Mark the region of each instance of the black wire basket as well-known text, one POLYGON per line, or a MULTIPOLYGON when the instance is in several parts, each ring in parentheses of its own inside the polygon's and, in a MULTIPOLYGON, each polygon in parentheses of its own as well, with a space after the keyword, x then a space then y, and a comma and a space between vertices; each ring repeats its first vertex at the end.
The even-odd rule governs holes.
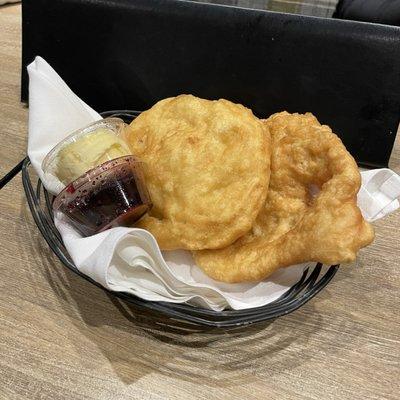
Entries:
MULTIPOLYGON (((175 320, 205 327, 237 327, 273 319, 291 313, 306 303, 328 284, 335 274, 339 266, 333 265, 327 268, 320 263, 316 263, 305 270, 300 280, 278 299, 264 306, 243 310, 237 310, 213 311, 186 304, 147 301, 130 294, 110 291, 79 271, 73 263, 54 224, 52 208, 52 197, 43 186, 39 179, 35 188, 32 181, 29 157, 19 164, 22 169, 22 182, 31 213, 38 228, 51 249, 59 259, 68 269, 114 296, 134 305, 150 311, 156 312, 175 320)), ((119 117, 129 124, 140 112, 125 110, 103 112, 102 117, 119 117)), ((8 175, 14 173, 16 166, 8 175)))

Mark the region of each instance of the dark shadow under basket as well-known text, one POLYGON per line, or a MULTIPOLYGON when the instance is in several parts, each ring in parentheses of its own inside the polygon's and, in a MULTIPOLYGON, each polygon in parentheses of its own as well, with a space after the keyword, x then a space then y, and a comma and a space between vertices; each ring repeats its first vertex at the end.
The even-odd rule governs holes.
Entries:
MULTIPOLYGON (((30 160, 26 158, 22 166, 22 179, 25 192, 32 215, 38 228, 52 250, 64 265, 73 272, 109 293, 127 302, 151 311, 161 313, 174 320, 183 321, 200 326, 217 327, 237 327, 276 318, 296 310, 312 298, 328 284, 338 269, 338 265, 330 266, 326 271, 319 262, 305 270, 300 280, 278 299, 264 306, 240 311, 232 310, 217 312, 185 304, 147 301, 130 294, 110 291, 79 271, 73 263, 54 224, 51 203, 52 199, 39 179, 35 189, 30 174, 30 160)), ((129 122, 137 116, 139 112, 124 110, 110 111, 102 113, 102 117, 121 117, 125 122, 129 122)))

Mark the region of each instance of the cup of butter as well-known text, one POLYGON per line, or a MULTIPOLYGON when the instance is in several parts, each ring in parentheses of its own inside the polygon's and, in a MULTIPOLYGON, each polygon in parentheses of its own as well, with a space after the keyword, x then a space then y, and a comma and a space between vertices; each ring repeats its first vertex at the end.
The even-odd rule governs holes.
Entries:
POLYGON ((79 232, 85 236, 89 236, 115 226, 131 226, 151 208, 151 201, 145 185, 142 169, 144 164, 132 155, 127 144, 121 137, 126 124, 119 118, 108 118, 96 122, 71 134, 51 150, 43 161, 42 168, 45 174, 51 174, 64 184, 65 188, 55 197, 53 204, 53 210, 62 212, 79 232))

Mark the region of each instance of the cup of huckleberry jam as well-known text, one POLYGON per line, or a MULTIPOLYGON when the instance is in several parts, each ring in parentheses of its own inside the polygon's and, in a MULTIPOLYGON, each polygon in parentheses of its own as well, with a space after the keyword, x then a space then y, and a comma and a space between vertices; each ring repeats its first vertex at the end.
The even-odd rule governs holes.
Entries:
POLYGON ((106 162, 88 171, 66 186, 56 197, 53 203, 54 212, 60 211, 65 215, 73 226, 84 236, 89 236, 100 232, 112 227, 121 226, 131 226, 151 209, 152 204, 144 182, 142 163, 133 156, 123 156, 106 162))

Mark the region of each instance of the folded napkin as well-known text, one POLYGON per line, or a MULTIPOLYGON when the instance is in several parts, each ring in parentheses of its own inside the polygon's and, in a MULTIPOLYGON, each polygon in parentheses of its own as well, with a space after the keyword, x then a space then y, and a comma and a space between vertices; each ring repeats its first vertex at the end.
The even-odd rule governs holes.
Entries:
MULTIPOLYGON (((307 266, 314 263, 306 263, 281 269, 264 281, 256 283, 228 284, 217 282, 207 276, 196 266, 190 253, 184 250, 161 252, 155 239, 150 233, 142 229, 117 227, 92 236, 84 238, 69 225, 68 221, 60 212, 55 217, 55 224, 61 235, 65 245, 75 264, 79 270, 110 290, 130 293, 146 300, 180 303, 184 302, 218 311, 226 308, 243 309, 265 305, 277 299, 299 280, 307 266)), ((28 154, 33 166, 47 189, 53 193, 58 193, 63 187, 60 182, 45 176, 41 168, 41 162, 50 149, 70 133, 102 117, 74 94, 52 68, 41 57, 36 57, 35 61, 28 66, 29 79, 29 127, 28 154)), ((363 185, 358 197, 358 203, 366 219, 371 221, 380 218, 399 207, 400 185, 400 177, 388 169, 362 172, 363 185)))

